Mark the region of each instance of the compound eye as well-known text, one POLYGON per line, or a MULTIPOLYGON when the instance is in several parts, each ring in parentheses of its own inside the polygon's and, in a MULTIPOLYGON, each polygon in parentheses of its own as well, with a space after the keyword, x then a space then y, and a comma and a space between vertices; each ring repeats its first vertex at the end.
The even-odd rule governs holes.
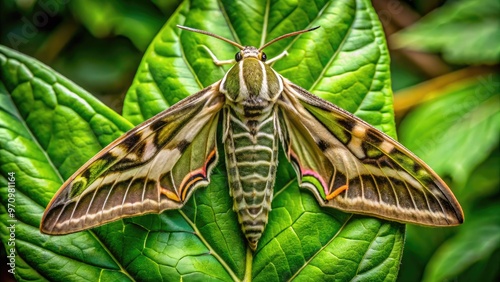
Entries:
POLYGON ((262 51, 261 57, 261 61, 264 62, 267 60, 267 55, 263 52, 262 51))
POLYGON ((238 62, 242 60, 242 57, 241 52, 237 52, 235 55, 235 60, 238 62))

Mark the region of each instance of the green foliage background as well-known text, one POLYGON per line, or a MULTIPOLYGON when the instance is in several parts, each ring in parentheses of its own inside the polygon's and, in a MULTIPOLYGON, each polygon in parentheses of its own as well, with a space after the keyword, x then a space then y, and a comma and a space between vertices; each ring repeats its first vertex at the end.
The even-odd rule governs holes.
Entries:
MULTIPOLYGON (((187 53, 197 72, 208 74, 195 78, 186 78, 176 61, 171 54, 156 56, 154 47, 146 48, 167 21, 174 23, 171 14, 182 9, 182 1, 82 1, 74 0, 65 5, 49 5, 55 1, 36 1, 30 2, 4 1, 0 4, 0 42, 51 66, 70 80, 56 76, 38 63, 14 53, 7 53, 20 61, 36 66, 34 71, 47 82, 57 81, 68 90, 78 94, 80 98, 64 101, 69 107, 81 99, 104 119, 87 119, 91 132, 97 133, 90 150, 60 164, 59 172, 66 178, 97 150, 131 127, 130 122, 137 123, 221 76, 224 69, 204 69, 212 63, 202 50, 195 48, 187 53), (184 80, 175 88, 174 95, 163 96, 154 82, 163 76, 161 70, 166 64, 173 67, 184 80), (118 112, 122 111, 122 102, 127 92, 123 114, 127 120, 115 115, 70 81, 94 94, 118 112), (41 10, 47 14, 47 23, 36 27, 32 33, 27 26, 41 10), (25 35, 20 40, 12 34, 25 35)), ((405 95, 417 95, 424 83, 427 95, 405 115, 398 116, 400 140, 447 180, 465 211, 465 224, 457 228, 435 229, 408 226, 402 264, 398 280, 403 281, 483 280, 496 281, 499 277, 500 224, 499 185, 500 159, 498 146, 500 127, 499 74, 490 68, 448 82, 444 88, 436 82, 441 76, 431 76, 415 71, 415 67, 395 53, 392 64, 393 88, 405 95)), ((116 223, 99 228, 95 232, 84 232, 63 238, 38 238, 34 241, 20 242, 20 248, 37 250, 37 255, 32 258, 19 257, 20 280, 56 280, 62 277, 41 275, 42 269, 30 270, 28 266, 47 261, 46 268, 57 268, 64 264, 68 274, 64 279, 79 280, 93 272, 104 280, 113 278, 121 280, 141 277, 141 271, 130 273, 136 264, 138 270, 153 259, 168 265, 174 260, 163 253, 144 253, 163 249, 171 252, 189 249, 191 253, 185 255, 194 259, 179 260, 177 266, 186 273, 194 273, 191 279, 197 278, 195 269, 200 273, 214 269, 218 260, 202 254, 208 251, 191 234, 213 231, 194 230, 181 222, 197 221, 228 223, 218 229, 239 230, 227 202, 213 206, 213 199, 228 198, 222 190, 208 189, 195 198, 198 204, 208 203, 219 210, 186 209, 183 214, 175 212, 129 220, 127 225, 116 223), (124 254, 120 258, 110 257, 109 253, 118 253, 122 244, 132 244, 153 244, 124 254), (105 239, 122 230, 121 240, 107 245, 105 239), (141 237, 145 226, 149 231, 171 229, 172 233, 153 232, 151 237, 141 237), (215 216, 215 220, 198 217, 215 216), (58 262, 58 256, 69 258, 58 262), (98 271, 103 265, 108 271, 98 271), (105 244, 94 244, 102 239, 105 244)), ((427 7, 429 1, 386 1, 393 6, 375 6, 385 28, 390 27, 411 3, 410 9, 426 15, 409 28, 388 38, 393 46, 411 48, 442 54, 449 69, 442 77, 478 64, 499 65, 498 37, 492 35, 492 26, 498 26, 498 4, 495 0, 485 1, 462 0, 439 7, 427 7)), ((338 243, 329 245, 333 250, 319 262, 332 266, 333 277, 341 281, 350 277, 395 280, 404 230, 398 225, 362 217, 354 219, 341 237, 348 241, 371 242, 376 246, 358 247, 338 243), (346 245, 355 250, 365 250, 365 259, 350 265, 347 261, 357 256, 352 254, 339 259, 334 254, 346 255, 346 245), (355 275, 342 273, 341 268, 356 270, 355 275)), ((276 204, 271 222, 295 212, 289 209, 305 205, 305 210, 315 210, 318 217, 307 219, 303 222, 317 221, 332 228, 322 236, 340 229, 335 225, 345 221, 347 215, 333 211, 318 211, 313 199, 306 197, 296 204, 283 193, 283 199, 276 204)), ((296 62, 284 60, 273 67, 298 84, 328 98, 343 89, 325 80, 325 86, 313 85, 307 75, 315 64, 306 60, 300 64, 307 68, 303 78, 288 64, 296 62)), ((302 263, 293 253, 273 254, 275 246, 261 252, 261 260, 254 260, 254 267, 262 269, 259 273, 277 273, 282 278, 291 276, 282 270, 284 260, 290 265, 302 263)), ((357 108, 364 99, 359 95, 360 101, 336 98, 338 104, 391 133, 391 102, 386 101, 378 118, 357 108)), ((244 245, 235 243, 226 262, 239 278, 243 277, 245 254, 244 245)), ((189 36, 181 40, 187 44, 212 44, 220 57, 233 56, 234 49, 201 36, 189 36)), ((216 29, 218 19, 214 17, 211 24, 192 14, 188 25, 210 30, 231 38, 231 31, 216 29)), ((40 198, 50 198, 53 192, 25 199, 26 210, 18 210, 17 214, 41 214, 40 198)), ((47 176, 48 171, 38 170, 36 174, 45 176, 35 190, 38 194, 47 186, 57 187, 62 175, 47 176)), ((260 45, 260 30, 238 34, 241 42, 260 45)), ((296 56, 319 52, 328 45, 317 45, 318 49, 310 50, 310 44, 298 42, 296 56)), ((36 231, 37 223, 28 215, 24 220, 32 225, 20 230, 29 236, 36 231)), ((9 100, 2 96, 0 108, 5 112, 15 114, 9 100)), ((174 44, 166 34, 174 31, 173 26, 164 28, 162 44, 174 44)), ((285 42, 266 51, 271 57, 291 41, 285 42)), ((233 22, 243 30, 252 31, 239 18, 232 18, 233 22)), ((224 183, 223 169, 214 175, 213 183, 224 183)), ((267 241, 278 235, 280 228, 278 223, 275 230, 271 225, 267 241)), ((281 11, 293 11, 293 6, 285 0, 281 11)), ((307 232, 301 237, 305 243, 321 235, 311 236, 307 232)), ((318 275, 312 266, 303 278, 318 275)), ((87 107, 78 110, 82 116, 92 114, 87 107)), ((282 175, 293 175, 288 166, 283 168, 282 175)), ((261 275, 264 280, 275 281, 278 277, 261 275)), ((58 112, 58 118, 72 118, 64 112, 58 112)), ((293 31, 294 23, 284 21, 283 26, 289 26, 293 31)), ((211 278, 227 280, 226 276, 215 275, 211 278)), ((56 129, 62 132, 73 130, 69 127, 56 129)), ((3 126, 13 121, 2 118, 3 126)), ((0 164, 5 169, 6 160, 2 157, 0 164)), ((158 274, 166 275, 165 269, 158 269, 158 274)), ((339 21, 340 14, 328 20, 339 21)), ((40 132, 49 129, 40 124, 40 132)), ((2 242, 7 237, 2 229, 2 242)), ((337 6, 344 1, 333 1, 337 6)), ((44 159, 43 154, 33 159, 44 159)), ((176 277, 183 273, 170 273, 176 277)), ((325 3, 317 1, 319 7, 325 3)))

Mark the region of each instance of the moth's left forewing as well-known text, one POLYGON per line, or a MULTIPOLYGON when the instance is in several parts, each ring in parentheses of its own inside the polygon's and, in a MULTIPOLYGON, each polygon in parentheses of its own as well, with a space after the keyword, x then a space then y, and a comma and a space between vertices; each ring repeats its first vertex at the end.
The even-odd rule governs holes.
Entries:
POLYGON ((321 205, 333 207, 344 211, 365 214, 396 221, 432 226, 456 225, 463 222, 463 214, 460 206, 447 185, 422 161, 396 141, 360 119, 330 103, 315 96, 284 79, 284 91, 278 103, 281 122, 282 139, 285 152, 297 171, 301 186, 312 191, 321 205))

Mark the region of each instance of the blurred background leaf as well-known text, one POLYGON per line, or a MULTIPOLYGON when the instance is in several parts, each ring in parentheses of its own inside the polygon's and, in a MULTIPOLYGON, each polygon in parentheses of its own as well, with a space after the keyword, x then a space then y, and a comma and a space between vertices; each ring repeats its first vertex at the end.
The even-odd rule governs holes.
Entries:
POLYGON ((473 169, 486 159, 498 144, 498 134, 500 130, 500 101, 497 90, 500 85, 500 75, 495 74, 464 79, 450 85, 445 89, 440 90, 441 95, 415 109, 402 120, 400 128, 400 139, 410 150, 424 159, 436 171, 442 176, 447 175, 457 184, 463 186, 471 174, 473 169))
POLYGON ((121 112, 123 98, 134 76, 143 54, 150 42, 182 0, 127 1, 112 0, 108 1, 90 0, 53 1, 49 0, 7 0, 0 2, 0 43, 42 61, 92 93, 115 110, 121 112), (111 50, 114 52, 103 52, 103 50, 111 50))
MULTIPOLYGON (((498 29, 500 17, 499 0, 460 0, 455 1, 431 0, 372 0, 384 27, 392 56, 392 81, 395 92, 395 108, 400 140, 444 176, 465 210, 465 222, 462 226, 450 229, 436 229, 408 226, 406 244, 398 281, 500 281, 500 247, 499 238, 500 206, 499 91, 498 63, 500 58, 498 29)), ((5 0, 0 2, 0 43, 41 60, 94 94, 118 112, 122 109, 123 96, 130 85, 146 46, 177 7, 180 0, 124 1, 84 1, 71 1, 69 5, 58 4, 62 1, 24 0, 5 0), (117 22, 127 22, 129 27, 117 26, 117 22), (112 55, 101 50, 113 50, 112 55)))
POLYGON ((500 62, 500 36, 498 35, 500 24, 500 1, 496 0, 462 0, 460 1, 449 1, 451 3, 430 13, 410 27, 394 36, 396 46, 431 52, 441 52, 445 60, 451 63, 464 64, 495 64, 500 62))

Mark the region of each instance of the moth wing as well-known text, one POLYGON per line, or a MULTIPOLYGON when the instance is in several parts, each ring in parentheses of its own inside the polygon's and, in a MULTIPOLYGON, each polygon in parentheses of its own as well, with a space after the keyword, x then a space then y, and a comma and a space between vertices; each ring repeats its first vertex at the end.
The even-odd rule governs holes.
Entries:
POLYGON ((456 225, 463 222, 463 213, 461 207, 448 187, 426 164, 396 141, 350 113, 314 95, 284 79, 284 91, 278 103, 280 115, 280 128, 283 145, 288 158, 294 166, 301 186, 312 191, 321 205, 332 207, 348 212, 364 214, 400 222, 432 226, 456 225))
POLYGON ((224 97, 218 90, 219 81, 195 94, 188 97, 131 130, 107 146, 85 164, 65 182, 49 204, 43 216, 40 229, 45 234, 66 234, 90 228, 122 218, 149 213, 159 213, 168 209, 176 209, 183 206, 195 188, 208 185, 210 173, 217 161, 216 134, 219 112, 224 104, 224 97))

